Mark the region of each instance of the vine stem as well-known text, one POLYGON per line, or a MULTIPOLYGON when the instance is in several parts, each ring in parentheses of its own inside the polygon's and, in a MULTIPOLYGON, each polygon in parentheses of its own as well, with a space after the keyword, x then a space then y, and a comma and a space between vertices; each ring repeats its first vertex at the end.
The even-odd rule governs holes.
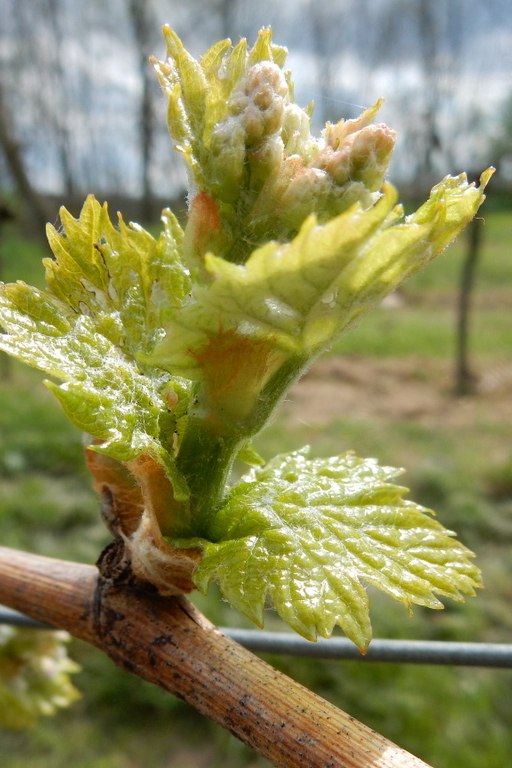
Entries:
POLYGON ((99 577, 97 569, 93 566, 58 560, 0 547, 0 602, 95 645, 123 668, 185 700, 202 714, 214 720, 280 768, 425 768, 429 766, 283 674, 221 633, 185 598, 165 598, 124 585, 108 586, 99 577))
POLYGON ((211 382, 196 387, 193 397, 195 401, 194 405, 189 411, 187 425, 177 456, 176 466, 187 482, 190 495, 187 501, 187 521, 185 530, 178 530, 174 518, 167 528, 164 524, 163 533, 173 538, 185 538, 196 536, 211 537, 210 527, 226 491, 230 474, 239 449, 264 427, 292 384, 301 375, 313 357, 296 355, 282 362, 263 387, 257 382, 263 371, 257 369, 256 384, 251 380, 250 365, 247 381, 233 390, 227 387, 221 398, 218 394, 212 397, 211 382))

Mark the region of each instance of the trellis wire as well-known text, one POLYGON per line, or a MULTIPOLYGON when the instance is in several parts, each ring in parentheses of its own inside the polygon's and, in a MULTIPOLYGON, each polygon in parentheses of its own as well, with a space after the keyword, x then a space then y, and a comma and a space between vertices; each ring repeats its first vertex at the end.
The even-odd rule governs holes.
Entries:
POLYGON ((328 640, 320 638, 314 643, 289 633, 234 629, 221 629, 237 642, 253 651, 321 659, 354 660, 368 662, 383 662, 507 668, 512 668, 512 645, 492 643, 374 639, 365 656, 361 654, 351 641, 343 637, 334 637, 328 640))
MULTIPOLYGON (((334 637, 328 640, 320 638, 315 644, 291 633, 241 629, 223 627, 220 631, 250 650, 262 653, 336 660, 355 660, 365 662, 381 662, 465 666, 493 668, 512 668, 512 644, 435 641, 374 639, 366 655, 362 656, 350 640, 340 637, 334 637)), ((0 623, 19 627, 34 628, 52 628, 11 609, 0 607, 0 623)))

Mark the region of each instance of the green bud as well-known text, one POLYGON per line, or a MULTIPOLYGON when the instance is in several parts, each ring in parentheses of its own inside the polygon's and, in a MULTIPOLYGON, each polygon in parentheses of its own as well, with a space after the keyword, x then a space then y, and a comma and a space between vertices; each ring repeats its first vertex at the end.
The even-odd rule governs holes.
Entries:
POLYGON ((243 179, 246 149, 245 144, 245 128, 236 117, 229 117, 215 127, 210 138, 211 162, 217 169, 217 174, 212 180, 211 191, 218 199, 228 203, 236 202, 243 179))
POLYGON ((282 137, 285 145, 286 155, 290 156, 294 154, 298 154, 308 161, 310 154, 317 150, 317 141, 311 136, 310 129, 310 118, 308 114, 296 104, 292 103, 287 105, 284 115, 282 133, 282 137))
POLYGON ((312 210, 322 210, 332 191, 332 180, 326 171, 315 167, 302 167, 293 177, 281 196, 282 208, 282 220, 290 229, 297 230, 302 223, 312 210))
POLYGON ((350 175, 351 180, 362 181, 370 191, 377 191, 382 185, 396 141, 396 133, 383 123, 366 127, 351 136, 350 175))
POLYGON ((274 135, 258 145, 248 153, 248 160, 250 171, 250 177, 249 181, 251 189, 256 190, 260 190, 267 181, 278 173, 283 161, 284 149, 282 140, 278 135, 274 135))

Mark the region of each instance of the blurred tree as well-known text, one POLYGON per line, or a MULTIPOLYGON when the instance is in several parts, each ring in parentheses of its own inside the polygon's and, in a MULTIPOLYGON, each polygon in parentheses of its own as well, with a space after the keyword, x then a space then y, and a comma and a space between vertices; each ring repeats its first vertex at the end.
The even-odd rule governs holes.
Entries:
POLYGON ((332 50, 330 30, 333 26, 333 16, 337 11, 335 4, 326 5, 310 0, 309 7, 309 12, 311 20, 311 36, 313 50, 316 60, 318 95, 317 116, 323 124, 332 118, 332 102, 335 91, 335 55, 339 54, 340 44, 339 37, 337 43, 337 50, 332 50))
POLYGON ((236 21, 236 17, 238 2, 237 0, 217 0, 217 7, 221 25, 221 36, 224 38, 230 38, 236 43, 238 38, 236 21))
POLYGON ((137 0, 128 0, 128 12, 137 52, 139 72, 141 83, 141 95, 139 107, 138 126, 140 150, 142 203, 141 210, 141 217, 146 223, 153 218, 154 200, 151 177, 151 163, 154 133, 155 129, 155 112, 152 96, 156 81, 148 63, 148 56, 152 48, 155 29, 158 27, 150 0, 141 3, 137 0))
POLYGON ((434 154, 441 150, 442 144, 438 125, 441 97, 440 87, 441 81, 441 59, 440 50, 441 42, 439 10, 440 6, 437 2, 435 7, 432 0, 417 0, 417 12, 419 51, 419 59, 424 82, 423 97, 424 102, 422 120, 423 145, 421 154, 418 162, 420 175, 427 179, 434 175, 434 154))
POLYGON ((63 186, 63 190, 67 197, 71 196, 77 187, 75 171, 73 161, 75 150, 73 139, 73 128, 71 124, 72 108, 70 110, 69 81, 66 75, 66 57, 63 50, 64 39, 63 24, 63 9, 61 0, 46 0, 46 7, 43 12, 48 24, 49 45, 45 47, 45 54, 47 61, 48 74, 51 91, 51 102, 47 109, 47 115, 55 141, 55 148, 58 156, 63 186))
POLYGON ((20 145, 16 138, 10 122, 4 99, 2 83, 0 79, 0 147, 20 198, 27 207, 34 230, 44 232, 45 225, 50 216, 50 211, 44 199, 38 193, 33 186, 26 169, 20 145))
POLYGON ((502 182, 508 183, 512 183, 512 93, 510 93, 503 103, 501 111, 501 116, 498 129, 496 134, 490 145, 491 162, 496 166, 502 182))
POLYGON ((369 12, 367 0, 333 0, 328 3, 309 0, 308 12, 309 12, 311 36, 310 43, 316 64, 316 85, 318 94, 314 117, 323 125, 328 121, 337 122, 342 114, 347 118, 353 117, 360 112, 365 75, 372 70, 373 48, 371 44, 372 26, 369 22, 369 12))
MULTIPOLYGON (((16 217, 13 208, 5 201, 0 199, 0 240, 3 233, 3 229, 4 225, 15 220, 16 217)), ((11 359, 5 352, 0 352, 0 381, 5 381, 10 378, 11 368, 11 359)), ((5 280, 4 269, 4 261, 2 253, 0 249, 0 280, 5 280)), ((2 111, 0 106, 0 136, 1 134, 1 113, 2 111)))
POLYGON ((390 0, 383 15, 383 26, 387 31, 379 44, 380 62, 387 62, 395 70, 398 95, 397 101, 401 108, 403 145, 410 177, 422 187, 428 187, 440 172, 453 169, 456 155, 455 147, 461 141, 461 132, 472 127, 466 123, 454 129, 463 105, 457 102, 460 96, 460 79, 464 44, 471 36, 468 19, 460 0, 418 0, 414 4, 407 0, 390 0))

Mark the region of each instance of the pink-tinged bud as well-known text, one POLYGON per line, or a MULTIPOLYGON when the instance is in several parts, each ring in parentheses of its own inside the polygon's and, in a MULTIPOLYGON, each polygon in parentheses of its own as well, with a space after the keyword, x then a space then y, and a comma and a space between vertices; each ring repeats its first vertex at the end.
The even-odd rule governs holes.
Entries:
POLYGON ((327 172, 334 182, 339 186, 343 186, 350 179, 351 157, 352 146, 347 141, 339 150, 335 151, 329 146, 322 150, 313 161, 315 166, 327 172))
POLYGON ((254 65, 249 69, 247 74, 245 92, 261 110, 266 110, 269 108, 276 97, 283 99, 288 96, 288 86, 281 68, 272 62, 268 61, 263 61, 254 65))
POLYGON ((367 109, 356 118, 348 120, 341 119, 337 124, 327 123, 323 134, 326 144, 336 150, 338 150, 349 135, 356 133, 370 125, 380 109, 383 103, 383 99, 378 99, 376 103, 367 109))
POLYGON ((248 71, 246 77, 241 80, 230 99, 230 111, 239 118, 245 130, 247 146, 253 146, 267 137, 280 131, 283 120, 284 109, 289 97, 289 89, 282 71, 276 64, 268 61, 262 61, 252 66, 248 71))
POLYGON ((370 191, 377 191, 381 186, 389 164, 396 140, 396 133, 386 125, 382 123, 375 125, 367 126, 353 135, 353 143, 351 155, 351 165, 350 170, 351 178, 363 182, 370 191))
MULTIPOLYGON (((339 187, 353 181, 362 182, 369 191, 375 191, 379 189, 384 178, 395 143, 396 135, 394 131, 384 124, 378 124, 364 127, 346 136, 341 144, 329 143, 317 156, 313 162, 315 166, 325 170, 339 187)), ((333 140, 332 131, 328 138, 333 140)))

